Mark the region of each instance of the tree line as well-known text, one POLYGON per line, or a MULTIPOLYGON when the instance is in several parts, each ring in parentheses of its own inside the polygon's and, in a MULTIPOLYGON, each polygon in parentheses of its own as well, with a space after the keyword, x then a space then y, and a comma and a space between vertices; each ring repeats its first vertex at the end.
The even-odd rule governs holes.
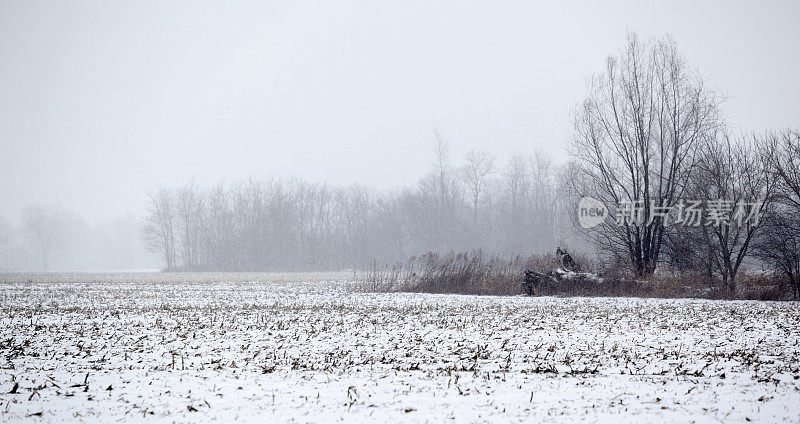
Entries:
POLYGON ((527 157, 515 153, 500 167, 489 153, 472 150, 457 165, 452 161, 448 143, 436 132, 432 170, 414 185, 387 192, 379 192, 360 185, 340 186, 290 179, 246 180, 235 183, 201 187, 192 182, 176 188, 163 188, 150 193, 143 237, 149 247, 161 255, 167 270, 324 270, 368 267, 406 261, 413 256, 432 251, 484 250, 506 254, 526 254, 549 251, 559 236, 559 208, 563 207, 556 195, 559 182, 556 168, 550 159, 540 154, 527 157))

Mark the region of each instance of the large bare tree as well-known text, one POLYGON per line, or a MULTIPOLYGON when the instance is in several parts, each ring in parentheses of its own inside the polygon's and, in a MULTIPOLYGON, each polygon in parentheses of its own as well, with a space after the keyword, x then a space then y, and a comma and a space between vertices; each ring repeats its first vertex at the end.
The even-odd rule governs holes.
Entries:
POLYGON ((605 73, 592 77, 588 85, 588 95, 573 116, 573 134, 570 152, 578 160, 572 180, 573 195, 595 197, 613 209, 622 202, 634 202, 642 219, 625 220, 624 225, 603 225, 596 227, 589 234, 602 250, 614 256, 627 260, 638 276, 652 275, 658 263, 665 234, 664 217, 648 220, 652 207, 670 206, 682 196, 695 163, 698 146, 712 137, 721 125, 718 110, 719 96, 707 87, 702 77, 688 68, 671 38, 643 41, 635 34, 629 34, 626 47, 620 54, 607 58, 605 73))

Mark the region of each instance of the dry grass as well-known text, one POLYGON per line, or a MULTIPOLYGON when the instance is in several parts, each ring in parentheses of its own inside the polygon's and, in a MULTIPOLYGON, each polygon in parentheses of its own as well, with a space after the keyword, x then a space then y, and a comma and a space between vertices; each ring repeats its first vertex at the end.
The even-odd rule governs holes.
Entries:
MULTIPOLYGON (((382 268, 377 265, 359 277, 368 283, 368 290, 379 292, 394 291, 420 293, 494 295, 522 295, 523 270, 527 267, 542 274, 548 274, 557 267, 557 259, 552 255, 532 255, 528 257, 517 256, 509 258, 488 255, 481 251, 441 254, 431 253, 412 258, 406 263, 382 268)), ((627 270, 618 264, 604 267, 584 257, 576 256, 575 260, 586 273, 580 273, 568 279, 557 279, 549 281, 536 287, 536 295, 557 296, 675 298, 733 299, 766 300, 787 300, 791 298, 791 290, 778 275, 741 272, 737 278, 738 290, 734 293, 702 273, 661 273, 645 279, 637 279, 627 270)))

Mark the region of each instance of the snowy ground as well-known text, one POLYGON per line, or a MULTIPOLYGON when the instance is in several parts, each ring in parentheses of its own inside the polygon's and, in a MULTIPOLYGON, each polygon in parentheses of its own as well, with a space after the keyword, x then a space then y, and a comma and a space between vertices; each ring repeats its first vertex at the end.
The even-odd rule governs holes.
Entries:
POLYGON ((172 422, 270 422, 391 421, 431 422, 606 421, 797 422, 800 405, 800 311, 796 303, 734 301, 495 297, 367 293, 345 274, 128 274, 0 275, 0 421, 64 421, 111 422, 120 420, 172 422))

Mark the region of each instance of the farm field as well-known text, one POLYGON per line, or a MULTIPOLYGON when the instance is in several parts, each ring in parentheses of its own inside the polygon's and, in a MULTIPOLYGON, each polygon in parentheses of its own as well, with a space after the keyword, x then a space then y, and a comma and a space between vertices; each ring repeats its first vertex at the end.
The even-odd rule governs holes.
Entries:
POLYGON ((619 298, 493 297, 372 292, 351 273, 245 274, 74 273, 70 274, 0 274, 0 421, 63 422, 155 421, 160 422, 332 422, 445 422, 553 422, 598 421, 797 422, 800 403, 800 308, 792 302, 673 300, 619 298))

